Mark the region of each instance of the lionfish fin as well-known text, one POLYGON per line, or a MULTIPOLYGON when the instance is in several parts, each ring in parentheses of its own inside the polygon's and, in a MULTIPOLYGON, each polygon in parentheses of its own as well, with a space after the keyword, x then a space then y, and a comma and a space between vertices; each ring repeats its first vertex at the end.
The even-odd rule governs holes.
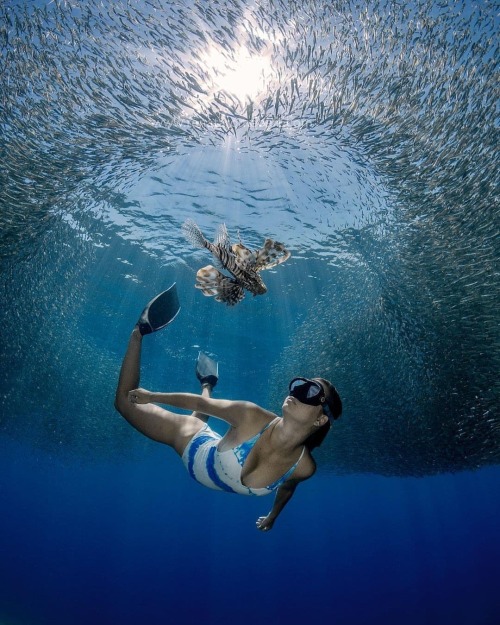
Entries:
POLYGON ((234 255, 237 266, 243 269, 251 269, 255 270, 256 258, 255 252, 245 246, 240 239, 240 242, 232 245, 231 249, 234 255))
POLYGON ((204 236, 197 224, 193 220, 189 219, 182 224, 182 229, 185 236, 187 240, 191 242, 194 246, 203 248, 207 247, 207 241, 204 236))
POLYGON ((214 245, 223 247, 229 250, 231 249, 230 239, 227 228, 225 223, 219 224, 214 242, 214 245))
POLYGON ((271 239, 266 239, 264 245, 261 249, 254 252, 255 258, 255 263, 254 270, 259 271, 269 269, 284 262, 290 258, 291 254, 284 246, 283 244, 271 239))
POLYGON ((222 302, 231 307, 241 301, 244 297, 244 290, 235 279, 225 275, 220 272, 212 265, 208 265, 197 271, 196 278, 196 282, 195 287, 201 290, 204 296, 214 296, 216 301, 222 302))

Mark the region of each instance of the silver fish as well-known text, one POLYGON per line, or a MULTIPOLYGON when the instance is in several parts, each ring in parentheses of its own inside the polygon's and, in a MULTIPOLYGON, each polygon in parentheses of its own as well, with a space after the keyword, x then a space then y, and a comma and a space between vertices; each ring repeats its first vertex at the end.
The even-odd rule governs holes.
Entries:
POLYGON ((291 255, 284 245, 271 239, 266 239, 263 247, 255 251, 249 249, 241 243, 231 244, 225 223, 219 226, 214 243, 208 241, 194 221, 188 219, 182 226, 185 236, 195 246, 208 249, 217 259, 221 267, 229 272, 231 277, 222 273, 212 265, 208 265, 197 271, 195 287, 201 289, 204 296, 214 296, 216 300, 231 306, 236 304, 244 298, 246 289, 254 295, 266 294, 267 288, 258 273, 263 270, 271 268, 286 261, 291 255))

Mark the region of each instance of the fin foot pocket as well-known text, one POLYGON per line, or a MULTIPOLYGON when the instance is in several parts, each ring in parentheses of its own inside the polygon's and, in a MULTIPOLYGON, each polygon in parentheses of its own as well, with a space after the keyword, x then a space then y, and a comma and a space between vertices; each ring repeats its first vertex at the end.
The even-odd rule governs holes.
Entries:
POLYGON ((201 384, 209 383, 212 388, 217 384, 218 378, 218 363, 200 351, 198 357, 196 365, 196 375, 201 384))

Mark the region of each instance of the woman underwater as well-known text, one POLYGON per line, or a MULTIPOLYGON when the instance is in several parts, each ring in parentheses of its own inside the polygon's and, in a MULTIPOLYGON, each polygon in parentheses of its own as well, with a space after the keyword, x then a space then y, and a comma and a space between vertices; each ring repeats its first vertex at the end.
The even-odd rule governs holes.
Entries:
POLYGON ((289 384, 289 394, 284 400, 281 417, 251 402, 214 399, 210 395, 217 381, 217 364, 201 353, 197 365, 197 375, 202 387, 201 395, 186 393, 158 393, 139 388, 142 336, 163 328, 174 319, 179 309, 175 285, 154 298, 145 309, 132 332, 122 365, 115 400, 115 407, 129 423, 147 437, 170 446, 178 453, 192 478, 210 488, 245 495, 265 495, 275 492, 275 499, 271 511, 257 520, 256 525, 259 530, 266 531, 272 529, 274 522, 292 496, 299 483, 313 476, 317 466, 310 452, 322 443, 331 426, 331 422, 341 416, 342 408, 340 397, 331 383, 321 378, 295 378, 289 384), (223 420, 231 426, 222 438, 206 424, 210 416, 223 420), (162 404, 193 412, 189 415, 176 414, 155 404, 162 404))

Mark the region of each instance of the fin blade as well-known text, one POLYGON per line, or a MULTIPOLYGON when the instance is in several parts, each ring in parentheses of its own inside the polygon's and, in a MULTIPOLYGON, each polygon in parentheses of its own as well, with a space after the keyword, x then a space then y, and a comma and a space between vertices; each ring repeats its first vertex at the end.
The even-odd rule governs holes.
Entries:
POLYGON ((179 312, 180 308, 176 287, 176 283, 173 283, 170 288, 154 297, 147 305, 143 311, 138 322, 139 329, 142 335, 148 334, 160 330, 173 321, 179 312))
POLYGON ((217 384, 218 378, 218 363, 204 353, 200 351, 198 357, 196 365, 196 375, 201 384, 208 383, 213 387, 217 384))

